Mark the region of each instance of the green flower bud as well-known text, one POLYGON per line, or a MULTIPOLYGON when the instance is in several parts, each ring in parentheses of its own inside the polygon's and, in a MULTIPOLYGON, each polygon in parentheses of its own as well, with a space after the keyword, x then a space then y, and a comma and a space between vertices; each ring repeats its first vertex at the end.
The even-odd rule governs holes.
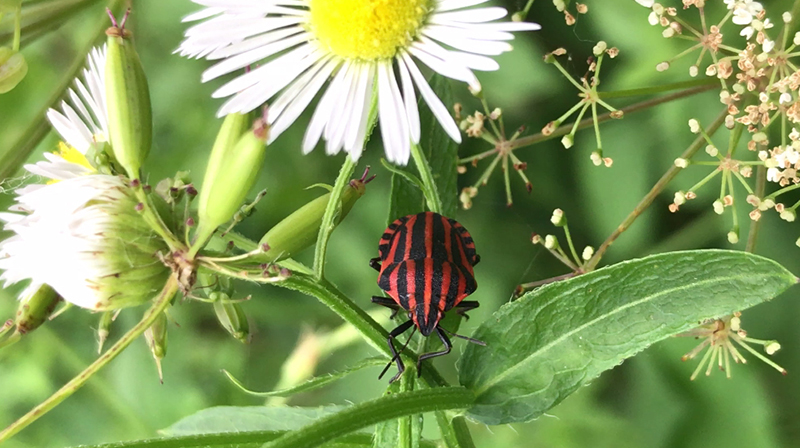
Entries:
POLYGON ((7 47, 0 47, 0 94, 5 93, 11 90, 26 76, 28 68, 27 64, 23 55, 7 47))
POLYGON ((43 285, 27 297, 23 298, 18 308, 15 319, 16 331, 23 335, 36 329, 48 319, 54 310, 61 298, 51 286, 43 285))
POLYGON ((121 26, 114 25, 106 30, 108 48, 105 71, 109 134, 113 153, 115 158, 132 179, 138 179, 140 167, 150 151, 152 136, 152 120, 150 99, 147 81, 141 63, 133 45, 130 31, 124 29, 124 18, 121 26))
POLYGON ((165 311, 157 317, 155 321, 144 333, 145 338, 155 360, 158 371, 160 381, 163 383, 163 377, 161 365, 161 360, 166 356, 167 350, 167 329, 168 321, 166 313, 165 311))
POLYGON ((244 116, 229 115, 225 121, 212 151, 199 197, 198 212, 199 221, 198 238, 207 238, 219 226, 229 221, 240 208, 256 180, 265 157, 268 126, 263 118, 256 120, 251 129, 234 138, 236 131, 241 128, 244 116))
POLYGON ((221 325, 235 338, 245 344, 249 343, 249 324, 246 316, 240 304, 232 300, 227 294, 220 292, 211 292, 210 297, 213 301, 214 310, 221 325))
MULTIPOLYGON (((303 250, 315 244, 326 208, 330 197, 330 192, 308 203, 278 223, 263 236, 259 243, 261 247, 267 247, 267 252, 255 259, 266 262, 274 262, 294 256, 303 250)), ((361 179, 352 179, 341 195, 341 209, 334 219, 334 225, 338 225, 347 215, 357 201, 366 192, 366 185, 372 178, 366 179, 368 172, 367 170, 361 179)))

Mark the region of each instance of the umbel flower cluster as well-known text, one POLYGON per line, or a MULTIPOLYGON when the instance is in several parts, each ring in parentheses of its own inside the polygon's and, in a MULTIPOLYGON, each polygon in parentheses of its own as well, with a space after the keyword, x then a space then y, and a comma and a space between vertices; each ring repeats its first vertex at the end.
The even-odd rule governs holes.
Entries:
POLYGON ((760 2, 748 0, 725 0, 721 17, 713 18, 707 15, 704 1, 685 1, 683 10, 650 1, 636 1, 652 10, 647 20, 655 27, 661 27, 663 38, 689 41, 688 47, 673 58, 658 64, 657 70, 668 70, 679 59, 697 55, 689 69, 689 76, 716 78, 719 83, 719 99, 724 127, 730 131, 730 139, 714 139, 715 128, 704 127, 695 117, 688 120, 689 130, 704 139, 704 151, 709 160, 702 157, 681 157, 674 163, 678 168, 711 167, 712 171, 689 189, 676 192, 670 210, 676 213, 685 202, 696 198, 701 187, 713 180, 719 181, 718 196, 712 201, 714 211, 720 215, 730 210, 732 225, 727 238, 734 244, 739 241, 741 231, 736 207, 746 207, 751 221, 758 221, 764 213, 776 213, 784 221, 793 222, 800 202, 795 202, 786 194, 798 188, 800 180, 796 173, 800 165, 800 103, 797 98, 800 79, 796 59, 800 52, 795 51, 800 42, 800 33, 792 32, 797 19, 788 11, 769 12, 760 2), (693 17, 699 16, 699 25, 693 24, 693 17))

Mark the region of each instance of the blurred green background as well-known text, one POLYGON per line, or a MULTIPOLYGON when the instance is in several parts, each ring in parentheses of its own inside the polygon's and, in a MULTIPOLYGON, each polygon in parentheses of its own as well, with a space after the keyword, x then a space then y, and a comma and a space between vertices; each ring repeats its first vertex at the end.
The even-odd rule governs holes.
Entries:
MULTIPOLYGON (((773 358, 790 372, 786 378, 750 356, 747 366, 735 365, 730 381, 721 372, 689 382, 694 362, 680 363, 680 356, 694 346, 694 341, 672 339, 658 344, 606 374, 534 422, 494 427, 470 425, 478 447, 757 447, 800 446, 800 361, 798 288, 743 314, 743 325, 753 337, 778 339, 784 347, 773 358)), ((566 211, 577 244, 599 246, 692 140, 686 123, 691 116, 707 123, 720 110, 715 90, 602 125, 605 155, 614 158, 613 168, 596 168, 588 158, 596 143, 590 130, 579 132, 574 147, 567 151, 555 140, 516 151, 527 164, 534 191, 528 195, 522 183, 512 177, 515 204, 507 209, 499 170, 474 200, 474 207, 456 216, 472 233, 483 261, 475 270, 480 287, 473 297, 482 303, 461 329, 466 334, 512 296, 515 285, 567 272, 548 253, 530 244, 530 234, 554 232, 548 220, 554 207, 566 211)), ((144 438, 201 409, 217 405, 254 405, 263 403, 236 390, 219 371, 226 368, 253 389, 268 390, 277 383, 281 365, 294 347, 303 328, 332 329, 341 324, 337 316, 311 298, 274 287, 244 288, 254 299, 244 305, 256 331, 251 345, 241 345, 220 328, 209 305, 189 301, 173 309, 179 327, 170 328, 169 355, 164 361, 164 384, 160 384, 144 340, 137 342, 71 398, 6 444, 10 447, 54 447, 144 438)), ((654 65, 686 48, 686 42, 661 39, 660 28, 647 25, 648 11, 631 0, 586 0, 590 12, 569 28, 550 2, 541 0, 536 2, 528 19, 543 24, 543 31, 518 35, 513 52, 500 57, 501 71, 478 74, 491 105, 503 108, 507 129, 526 124, 530 135, 568 109, 577 99, 575 89, 541 58, 544 53, 565 46, 569 56, 560 60, 574 76, 584 75, 592 46, 601 38, 622 51, 617 58, 604 63, 602 91, 642 87, 688 79, 689 59, 660 74, 654 65)), ((213 117, 221 102, 209 96, 222 80, 200 85, 200 73, 210 64, 173 55, 185 28, 179 18, 199 8, 187 0, 135 0, 132 26, 152 91, 155 124, 154 146, 145 168, 152 183, 179 170, 191 170, 198 183, 219 122, 213 117)), ((0 427, 10 423, 75 375, 96 356, 95 328, 98 316, 74 309, 0 353, 0 427)), ((609 251, 604 263, 670 250, 718 247, 744 249, 744 243, 731 246, 724 237, 730 228, 730 214, 720 218, 710 210, 717 189, 711 185, 676 215, 666 210, 674 192, 696 183, 706 170, 685 170, 660 198, 609 251)), ((0 152, 14 151, 13 143, 36 115, 86 41, 103 8, 98 3, 24 49, 30 73, 16 89, 0 98, 0 152)), ((327 276, 349 296, 368 309, 370 296, 379 292, 367 261, 377 253, 377 242, 386 224, 390 174, 379 166, 382 152, 376 137, 359 165, 372 165, 379 176, 332 238, 327 276)), ((299 148, 307 113, 271 147, 258 185, 269 193, 239 230, 254 238, 322 190, 303 188, 318 182, 332 183, 344 157, 327 157, 321 149, 303 157, 299 148)), ((291 398, 294 405, 346 404, 380 396, 386 385, 371 368, 319 391, 291 398)), ((766 214, 757 251, 800 274, 797 225, 778 221, 776 214, 766 214)), ((317 372, 333 371, 376 353, 360 341, 323 360, 317 372)), ((0 292, 0 317, 13 315, 18 287, 0 292)), ((141 310, 127 310, 119 316, 112 338, 137 321, 141 310)), ((452 84, 468 114, 479 106, 460 83, 452 84)), ((435 361, 451 379, 462 341, 453 354, 435 361)), ((791 1, 764 3, 774 22, 791 6, 791 1)), ((2 208, 11 203, 13 189, 24 181, 19 177, 3 183, 2 208)), ((482 141, 470 139, 459 149, 463 157, 488 149, 482 141)), ((51 132, 30 160, 55 149, 57 138, 51 132)), ((474 183, 487 162, 461 176, 459 188, 474 183)), ((709 1, 709 17, 722 17, 722 1, 709 1)), ((523 1, 506 1, 510 11, 523 7, 523 1)), ((428 423, 425 435, 436 437, 434 423, 428 423)), ((748 220, 743 216, 742 242, 746 239, 748 220)), ((719 132, 719 145, 727 140, 727 132, 719 132)), ((611 101, 618 108, 630 102, 611 101)))

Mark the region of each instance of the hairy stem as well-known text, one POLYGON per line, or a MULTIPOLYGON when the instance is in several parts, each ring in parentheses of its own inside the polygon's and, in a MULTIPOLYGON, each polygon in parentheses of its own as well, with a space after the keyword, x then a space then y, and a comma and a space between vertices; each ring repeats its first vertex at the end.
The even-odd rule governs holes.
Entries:
POLYGON ((313 269, 316 279, 322 279, 324 272, 324 264, 326 256, 328 243, 332 232, 334 228, 334 221, 337 214, 341 209, 341 197, 344 190, 347 187, 356 165, 348 154, 333 187, 327 206, 325 210, 319 232, 315 250, 313 269))
POLYGON ((44 401, 0 432, 0 444, 7 440, 20 431, 51 410, 79 389, 96 373, 116 357, 147 329, 151 326, 156 319, 167 307, 178 289, 178 282, 174 274, 168 280, 163 289, 139 322, 124 335, 109 349, 82 372, 44 401))
MULTIPOLYGON (((761 224, 761 219, 754 221, 751 220, 745 250, 747 252, 754 253, 760 228, 761 224)), ((765 192, 766 186, 766 167, 762 165, 757 167, 756 182, 756 186, 754 194, 757 198, 762 198, 765 192)))
MULTIPOLYGON (((588 272, 592 270, 596 267, 603 255, 614 241, 635 222, 635 221, 652 203, 664 189, 677 175, 681 169, 674 165, 672 165, 634 209, 601 245, 592 257, 584 266, 584 272, 588 272)), ((703 136, 698 136, 688 148, 683 153, 680 157, 689 160, 699 150, 705 145, 705 140, 703 136)), ((712 135, 722 125, 727 114, 727 110, 723 110, 707 129, 707 134, 712 135)))

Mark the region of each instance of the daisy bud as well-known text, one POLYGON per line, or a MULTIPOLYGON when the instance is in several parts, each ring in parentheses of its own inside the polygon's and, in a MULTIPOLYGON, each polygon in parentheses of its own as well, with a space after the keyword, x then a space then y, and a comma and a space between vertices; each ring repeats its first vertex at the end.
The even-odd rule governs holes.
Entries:
POLYGON ((220 292, 215 292, 210 294, 210 298, 214 300, 213 305, 216 316, 221 325, 236 339, 245 344, 249 343, 249 324, 246 316, 240 304, 232 301, 227 294, 220 292))
POLYGON ((26 76, 28 68, 25 58, 22 54, 7 47, 0 47, 0 94, 5 93, 11 90, 26 76))
POLYGON ((254 185, 264 160, 267 147, 266 143, 268 128, 264 119, 257 119, 252 128, 237 136, 234 135, 242 126, 241 120, 247 120, 242 116, 229 115, 226 119, 216 141, 207 167, 198 201, 198 209, 199 227, 196 233, 198 239, 207 239, 216 228, 232 219, 243 203, 247 195, 254 185))
POLYGON ((764 346, 765 352, 770 355, 772 355, 779 350, 780 350, 781 346, 777 341, 771 340, 773 341, 768 341, 764 346))
POLYGON ((152 116, 148 84, 141 63, 133 45, 130 31, 124 29, 124 21, 121 27, 114 25, 106 30, 108 49, 105 70, 108 123, 112 151, 115 158, 125 170, 131 179, 139 179, 141 166, 150 151, 152 136, 152 116))
POLYGON ((550 220, 553 225, 557 227, 562 227, 566 225, 567 221, 562 210, 558 208, 554 210, 550 220))
POLYGON ((545 242, 544 244, 547 249, 552 250, 557 250, 559 246, 559 244, 557 238, 553 235, 546 235, 545 238, 545 242))
POLYGON ((161 312, 153 324, 144 332, 144 336, 153 356, 155 360, 158 371, 160 381, 163 383, 163 378, 161 364, 161 360, 167 355, 167 328, 168 320, 165 312, 161 312))
POLYGON ((22 300, 18 308, 15 319, 16 331, 22 335, 34 330, 46 321, 50 316, 61 298, 52 287, 45 285, 41 286, 24 298, 22 300))
POLYGON ((796 218, 796 212, 792 209, 786 209, 781 212, 780 213, 780 218, 788 222, 794 222, 796 218))
MULTIPOLYGON (((297 210, 270 229, 261 239, 259 245, 268 244, 269 250, 257 259, 261 261, 275 262, 293 256, 316 243, 325 210, 329 201, 330 192, 312 201, 297 210)), ((347 215, 360 197, 364 195, 368 181, 366 171, 361 179, 352 179, 341 195, 341 210, 334 221, 334 226, 338 225, 347 215)))
POLYGON ((594 248, 590 246, 586 246, 583 251, 581 256, 584 261, 589 261, 592 257, 594 254, 594 248))

